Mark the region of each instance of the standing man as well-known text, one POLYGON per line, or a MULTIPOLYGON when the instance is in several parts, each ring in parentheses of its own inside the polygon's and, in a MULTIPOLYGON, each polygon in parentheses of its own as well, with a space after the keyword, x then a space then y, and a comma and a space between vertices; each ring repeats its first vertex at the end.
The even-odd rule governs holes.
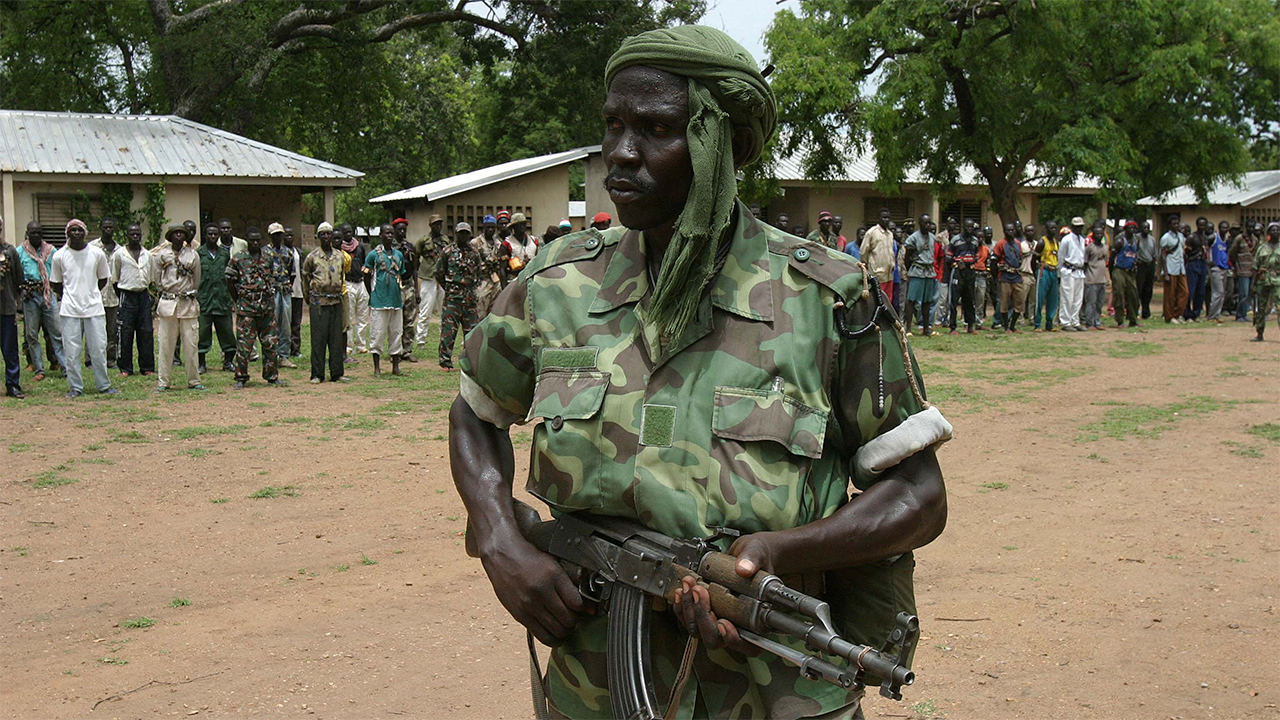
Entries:
POLYGON ((290 338, 290 358, 301 358, 301 326, 304 301, 303 284, 301 278, 301 266, 302 258, 299 251, 295 245, 294 228, 286 226, 284 234, 284 245, 292 253, 294 278, 291 286, 290 338))
POLYGON ((1229 257, 1229 225, 1224 221, 1220 230, 1214 237, 1208 253, 1209 259, 1208 279, 1210 291, 1208 315, 1208 320, 1215 323, 1222 323, 1221 315, 1226 295, 1231 268, 1229 257))
POLYGON ((126 246, 112 256, 110 263, 110 281, 120 301, 118 320, 118 366, 121 376, 127 377, 134 373, 133 350, 136 341, 138 357, 138 369, 144 377, 155 373, 155 358, 151 287, 152 281, 152 261, 150 251, 142 246, 142 230, 138 224, 129 224, 126 229, 126 246))
POLYGON ((606 212, 599 212, 594 215, 591 223, 591 227, 601 231, 608 229, 612 224, 612 219, 610 214, 606 212))
POLYGON ((1253 340, 1262 342, 1268 316, 1280 303, 1280 222, 1274 221, 1268 224, 1266 241, 1259 244, 1255 255, 1254 274, 1256 305, 1254 309, 1254 324, 1257 335, 1253 340))
POLYGON ((106 323, 101 291, 109 279, 109 270, 105 254, 97 248, 88 246, 86 241, 87 229, 82 221, 73 218, 65 228, 67 243, 53 255, 49 271, 50 288, 58 296, 65 369, 69 384, 68 398, 78 398, 83 392, 82 363, 84 353, 88 354, 97 391, 103 394, 119 394, 111 387, 106 360, 106 323))
MULTIPOLYGON (((952 263, 950 255, 950 239, 959 235, 959 226, 955 218, 948 217, 944 228, 936 234, 936 238, 938 245, 935 252, 935 265, 939 270, 938 276, 939 284, 937 299, 935 303, 933 325, 941 326, 949 323, 951 315, 951 305, 952 263)), ((861 238, 858 238, 857 244, 861 245, 861 238)))
POLYGON ((236 341, 231 312, 231 300, 225 281, 227 267, 230 261, 230 251, 219 242, 218 227, 210 223, 204 229, 204 243, 197 252, 201 268, 197 297, 199 307, 198 336, 199 374, 207 373, 207 355, 210 351, 215 331, 219 344, 223 371, 234 371, 234 358, 236 341))
MULTIPOLYGON (((544 689, 552 717, 597 717, 607 712, 606 614, 588 614, 577 588, 553 558, 538 550, 515 530, 509 426, 550 415, 535 427, 529 489, 559 513, 567 508, 630 518, 671 537, 704 537, 723 522, 745 533, 729 547, 740 576, 821 571, 860 573, 852 568, 877 563, 874 573, 831 591, 838 627, 856 642, 876 644, 897 611, 913 606, 911 550, 936 537, 945 521, 945 492, 932 448, 940 434, 928 429, 912 448, 889 453, 885 474, 852 479, 862 493, 847 496, 854 453, 924 407, 910 388, 905 345, 888 320, 861 340, 841 336, 829 318, 840 292, 870 316, 859 270, 844 254, 773 231, 754 219, 736 196, 735 167, 756 160, 776 121, 773 95, 747 51, 718 30, 679 25, 629 39, 608 64, 603 153, 621 227, 572 243, 558 243, 532 263, 472 334, 461 362, 461 393, 450 414, 450 450, 455 483, 471 517, 473 540, 499 601, 539 640, 554 645, 544 689), (787 415, 801 386, 809 409, 829 414, 831 425, 824 443, 798 435, 793 450, 813 457, 778 454, 767 416, 787 415), (886 401, 879 406, 876 354, 883 346, 886 401), (693 127, 688 106, 704 108, 693 127), (719 247, 731 257, 722 265, 715 260, 719 247)), ((650 610, 654 667, 677 668, 687 647, 689 672, 673 703, 702 717, 858 717, 861 691, 801 680, 799 670, 768 653, 754 657, 732 622, 714 615, 706 589, 690 580, 673 589, 676 611, 650 610)), ((669 673, 652 690, 659 699, 671 697, 669 673)))
POLYGON ((890 230, 891 214, 887 208, 882 208, 879 212, 878 224, 868 229, 860 244, 861 259, 872 275, 876 277, 885 293, 888 300, 892 303, 892 273, 894 264, 893 247, 893 237, 890 230))
POLYGON ((508 281, 515 278, 519 271, 535 257, 539 248, 539 239, 527 232, 527 222, 524 214, 518 212, 510 217, 511 234, 503 243, 503 252, 508 259, 508 281))
POLYGON ((817 224, 819 228, 809 233, 806 239, 812 242, 817 242, 832 248, 836 247, 836 241, 837 235, 832 231, 833 215, 828 211, 824 210, 819 212, 817 224))
POLYGON ((372 334, 371 348, 375 376, 381 375, 380 358, 388 354, 392 360, 392 375, 402 375, 399 365, 403 351, 402 344, 404 326, 402 288, 406 280, 412 282, 413 274, 406 266, 403 253, 394 246, 395 232, 391 224, 383 224, 380 228, 380 242, 367 254, 363 271, 370 279, 371 285, 370 298, 372 334))
MULTIPOLYGON (((475 291, 476 301, 476 317, 481 318, 488 314, 493 302, 505 285, 506 270, 503 259, 504 253, 503 244, 496 236, 496 224, 494 216, 486 215, 482 221, 482 235, 471 240, 471 245, 477 255, 479 281, 475 291)), ((449 253, 449 248, 445 248, 441 255, 449 253)))
POLYGON ((790 220, 788 215, 784 213, 781 213, 777 215, 775 222, 775 226, 784 233, 790 232, 790 220))
MULTIPOLYGON (((442 309, 441 334, 439 349, 439 365, 446 371, 453 370, 452 353, 460 325, 464 338, 478 322, 476 307, 476 290, 481 270, 481 258, 471 246, 471 227, 464 222, 458 224, 455 230, 455 242, 442 257, 437 267, 436 276, 444 292, 444 303, 442 309)), ((523 216, 518 213, 512 219, 512 225, 517 228, 506 244, 510 247, 522 224, 515 221, 523 216)))
POLYGON ((417 274, 418 256, 411 243, 407 239, 408 221, 403 218, 398 218, 393 221, 394 241, 393 246, 401 253, 407 277, 402 283, 402 323, 401 334, 403 346, 402 360, 416 364, 417 358, 412 354, 418 316, 419 302, 415 278, 417 274))
POLYGON ((1138 327, 1137 319, 1139 308, 1137 274, 1140 239, 1136 236, 1138 227, 1136 222, 1131 220, 1126 223, 1122 234, 1118 235, 1112 244, 1113 266, 1111 274, 1112 280, 1114 313, 1117 328, 1122 327, 1123 319, 1127 315, 1129 328, 1138 327))
POLYGON ((1261 223, 1254 222, 1249 224, 1247 231, 1240 233, 1232 243, 1229 253, 1229 261, 1235 271, 1237 300, 1235 318, 1237 322, 1247 321, 1247 315, 1250 308, 1251 296, 1251 285, 1254 273, 1254 256, 1257 246, 1257 240, 1261 235, 1261 223))
POLYGON ((922 334, 926 337, 932 336, 931 325, 932 306, 937 296, 938 284, 935 273, 935 249, 936 239, 931 218, 928 214, 921 214, 919 224, 919 229, 906 240, 904 252, 907 269, 908 287, 904 314, 905 326, 909 333, 914 330, 913 317, 918 306, 920 320, 923 326, 922 334))
POLYGON ((1179 231, 1180 219, 1179 214, 1170 214, 1166 220, 1166 231, 1160 241, 1160 258, 1163 286, 1163 316, 1166 323, 1180 324, 1187 305, 1188 289, 1184 259, 1185 236, 1179 231))
POLYGON ((498 237, 505 240, 511 233, 510 223, 511 221, 511 215, 509 211, 505 209, 499 209, 496 215, 496 220, 498 237))
POLYGON ((843 223, 843 217, 840 215, 834 215, 832 222, 832 232, 836 237, 836 249, 840 251, 845 251, 848 241, 842 233, 843 223))
POLYGON ((26 398, 20 384, 21 363, 19 357, 19 346, 16 316, 21 303, 21 286, 23 278, 23 269, 15 248, 4 241, 4 219, 0 216, 0 350, 3 356, 5 367, 5 395, 17 399, 26 398))
POLYGON ((1103 220, 1097 220, 1094 225, 1085 248, 1086 267, 1085 276, 1085 313, 1084 324, 1087 329, 1099 331, 1103 330, 1101 317, 1105 309, 1108 274, 1109 255, 1103 220))
POLYGON ((1141 316, 1144 320, 1150 318, 1150 302, 1152 297, 1156 274, 1156 265, 1159 258, 1159 244, 1157 238, 1151 233, 1150 221, 1144 221, 1137 236, 1137 265, 1136 274, 1138 295, 1141 308, 1141 316))
POLYGON ((1196 229, 1185 239, 1184 260, 1189 299, 1187 307, 1183 314, 1183 320, 1190 322, 1198 322, 1204 306, 1207 278, 1207 251, 1213 243, 1215 234, 1212 226, 1205 216, 1196 219, 1196 229))
POLYGON ((358 237, 353 236, 350 224, 342 224, 343 240, 341 249, 351 257, 351 267, 346 276, 346 321, 347 335, 345 364, 354 364, 358 361, 354 358, 355 354, 368 352, 370 348, 370 317, 368 277, 364 272, 364 268, 368 250, 358 237))
MULTIPOLYGON (((152 274, 159 291, 156 311, 161 359, 172 357, 179 339, 187 361, 185 365, 189 389, 204 390, 199 377, 199 369, 204 363, 190 362, 197 355, 200 311, 198 296, 201 284, 202 262, 197 252, 187 245, 188 231, 184 226, 170 226, 164 237, 171 244, 158 248, 152 255, 153 269, 152 274)), ((159 377, 155 393, 165 392, 170 387, 173 365, 163 361, 159 368, 159 377)))
POLYGON ((971 219, 965 221, 964 232, 951 238, 947 253, 952 268, 951 312, 949 326, 949 334, 957 334, 957 314, 954 306, 959 305, 962 310, 967 334, 975 333, 974 291, 975 283, 975 267, 980 244, 976 234, 977 230, 977 223, 971 219))
POLYGON ((228 250, 232 258, 236 257, 241 253, 247 252, 247 243, 244 239, 234 236, 232 225, 229 219, 223 217, 218 224, 220 237, 220 241, 228 250))
POLYGON ((1020 271, 1025 256, 1029 262, 1029 253, 1025 253, 1022 241, 1018 236, 1015 226, 1011 222, 1004 225, 1005 238, 1000 243, 998 260, 999 308, 1004 308, 1003 325, 1006 332, 1017 333, 1017 321, 1019 317, 1019 310, 1024 306, 1026 289, 1023 283, 1023 277, 1020 271))
MULTIPOLYGON (((107 332, 107 360, 109 369, 117 369, 117 363, 118 313, 119 299, 112 284, 109 282, 102 290, 107 332)), ((114 254, 120 248, 113 236, 118 226, 115 218, 109 215, 103 217, 100 223, 100 237, 89 244, 103 251, 108 260, 108 267, 114 254)))
POLYGON ((345 278, 350 269, 351 257, 334 245, 334 232, 331 223, 323 222, 317 228, 318 247, 310 252, 303 263, 301 271, 310 310, 310 358, 311 372, 310 383, 317 384, 323 382, 327 355, 330 381, 348 381, 344 374, 343 326, 344 322, 342 301, 345 291, 345 278))
POLYGON ((27 225, 26 239, 17 251, 22 268, 23 276, 21 294, 23 305, 24 333, 33 373, 33 379, 38 383, 45 378, 44 360, 39 334, 42 328, 54 354, 48 361, 66 369, 61 330, 60 309, 57 295, 51 290, 50 273, 54 249, 52 245, 43 241, 41 224, 33 221, 27 225))
POLYGON ((288 384, 278 376, 278 354, 279 343, 276 308, 279 285, 274 260, 263 251, 261 232, 257 227, 248 227, 246 234, 246 251, 233 257, 226 270, 226 281, 233 304, 236 326, 235 389, 243 389, 249 379, 248 366, 256 340, 261 346, 262 376, 270 385, 283 386, 288 384))
POLYGON ((1050 220, 1045 224, 1045 233, 1037 242, 1034 251, 1039 259, 1038 280, 1036 286, 1036 297, 1033 314, 1033 332, 1042 331, 1057 332, 1054 322, 1058 315, 1059 293, 1058 255, 1059 247, 1059 228, 1056 221, 1050 220))
POLYGON ((1085 248, 1084 221, 1082 217, 1077 216, 1071 219, 1071 230, 1061 237, 1059 248, 1060 309, 1059 320, 1063 330, 1067 332, 1082 332, 1081 313, 1087 264, 1085 248))
POLYGON ((436 308, 440 291, 433 275, 440 255, 449 241, 442 233, 443 219, 439 214, 432 214, 429 219, 429 234, 419 240, 416 247, 418 259, 417 275, 419 307, 415 338, 412 345, 419 348, 426 343, 429 332, 430 319, 436 308))
POLYGON ((295 277, 293 250, 284 245, 284 227, 279 223, 273 223, 268 226, 269 244, 261 248, 260 255, 270 265, 272 273, 273 307, 277 337, 276 355, 279 367, 294 368, 298 366, 290 359, 291 347, 292 290, 295 277))

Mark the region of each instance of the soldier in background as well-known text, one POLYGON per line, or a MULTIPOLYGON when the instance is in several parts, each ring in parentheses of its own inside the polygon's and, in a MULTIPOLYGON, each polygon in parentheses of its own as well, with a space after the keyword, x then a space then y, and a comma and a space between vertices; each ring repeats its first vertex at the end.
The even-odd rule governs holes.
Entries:
POLYGON ((419 301, 416 281, 418 262, 418 255, 412 244, 407 238, 408 221, 403 218, 396 218, 392 224, 394 235, 393 247, 403 255, 407 281, 402 289, 403 311, 402 339, 403 347, 402 360, 415 364, 418 360, 412 354, 417 322, 419 301))
MULTIPOLYGON (((442 310, 439 356, 440 367, 446 371, 453 370, 452 353, 460 326, 464 337, 477 324, 476 291, 480 278, 482 264, 481 257, 471 245, 472 228, 467 222, 459 222, 455 228, 454 242, 441 257, 436 270, 436 278, 443 291, 444 299, 442 310)), ((524 217, 517 212, 517 217, 524 217)))

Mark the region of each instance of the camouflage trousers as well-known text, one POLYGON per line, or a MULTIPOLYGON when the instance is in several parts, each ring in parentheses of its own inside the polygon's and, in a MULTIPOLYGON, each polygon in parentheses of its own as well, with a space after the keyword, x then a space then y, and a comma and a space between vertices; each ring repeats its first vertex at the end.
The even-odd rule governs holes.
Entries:
POLYGON ((1280 305, 1280 285, 1259 285, 1255 287, 1254 308, 1254 324, 1256 331, 1261 335, 1264 331, 1268 315, 1280 305))
POLYGON ((269 382, 274 382, 278 376, 278 361, 277 356, 278 334, 274 312, 264 315, 251 316, 242 314, 235 315, 236 344, 235 363, 235 381, 246 383, 249 379, 249 359, 253 352, 255 339, 261 343, 262 377, 269 382))
POLYGON ((439 362, 441 366, 452 367, 452 353, 460 325, 464 337, 478 322, 475 296, 469 293, 464 295, 446 294, 441 308, 441 331, 439 349, 439 362))
POLYGON ((410 355, 414 346, 413 341, 416 335, 416 326, 418 317, 419 303, 416 278, 403 284, 402 294, 403 306, 402 336, 403 340, 403 355, 410 355))

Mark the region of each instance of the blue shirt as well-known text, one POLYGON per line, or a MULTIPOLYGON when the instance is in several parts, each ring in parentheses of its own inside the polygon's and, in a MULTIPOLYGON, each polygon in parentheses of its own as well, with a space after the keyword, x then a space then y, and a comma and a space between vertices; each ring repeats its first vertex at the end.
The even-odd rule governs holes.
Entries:
POLYGON ((1122 236, 1120 250, 1116 253, 1114 263, 1115 267, 1124 270, 1130 270, 1134 269, 1137 259, 1137 243, 1132 243, 1122 236))
MULTIPOLYGON (((40 282, 41 278, 38 258, 31 256, 23 245, 21 244, 17 246, 17 253, 23 270, 25 282, 40 282)), ((46 268, 46 274, 51 272, 53 254, 51 253, 45 262, 46 268)))
POLYGON ((1230 265, 1228 257, 1228 244, 1219 233, 1216 237, 1214 242, 1211 247, 1211 259, 1214 266, 1224 270, 1229 269, 1230 265))
POLYGON ((854 241, 849 241, 846 245, 844 251, 855 259, 860 261, 860 252, 857 243, 854 241))

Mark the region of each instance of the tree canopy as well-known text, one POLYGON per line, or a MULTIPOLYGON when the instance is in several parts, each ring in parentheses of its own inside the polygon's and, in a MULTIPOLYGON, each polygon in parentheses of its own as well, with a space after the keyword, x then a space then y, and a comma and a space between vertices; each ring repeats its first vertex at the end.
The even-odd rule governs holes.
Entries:
POLYGON ((812 177, 833 177, 845 162, 846 147, 876 152, 881 190, 893 192, 916 167, 946 195, 954 188, 966 164, 984 177, 1003 221, 1015 219, 1017 190, 1036 180, 1068 182, 1085 173, 1099 179, 1102 199, 1126 201, 1188 182, 1203 194, 1218 180, 1250 169, 1250 140, 1274 140, 1280 121, 1280 16, 1272 0, 1132 0, 1106 7, 1081 0, 947 0, 943 2, 802 0, 799 14, 782 9, 765 39, 777 71, 772 78, 780 102, 784 135, 779 152, 800 152, 812 177))

